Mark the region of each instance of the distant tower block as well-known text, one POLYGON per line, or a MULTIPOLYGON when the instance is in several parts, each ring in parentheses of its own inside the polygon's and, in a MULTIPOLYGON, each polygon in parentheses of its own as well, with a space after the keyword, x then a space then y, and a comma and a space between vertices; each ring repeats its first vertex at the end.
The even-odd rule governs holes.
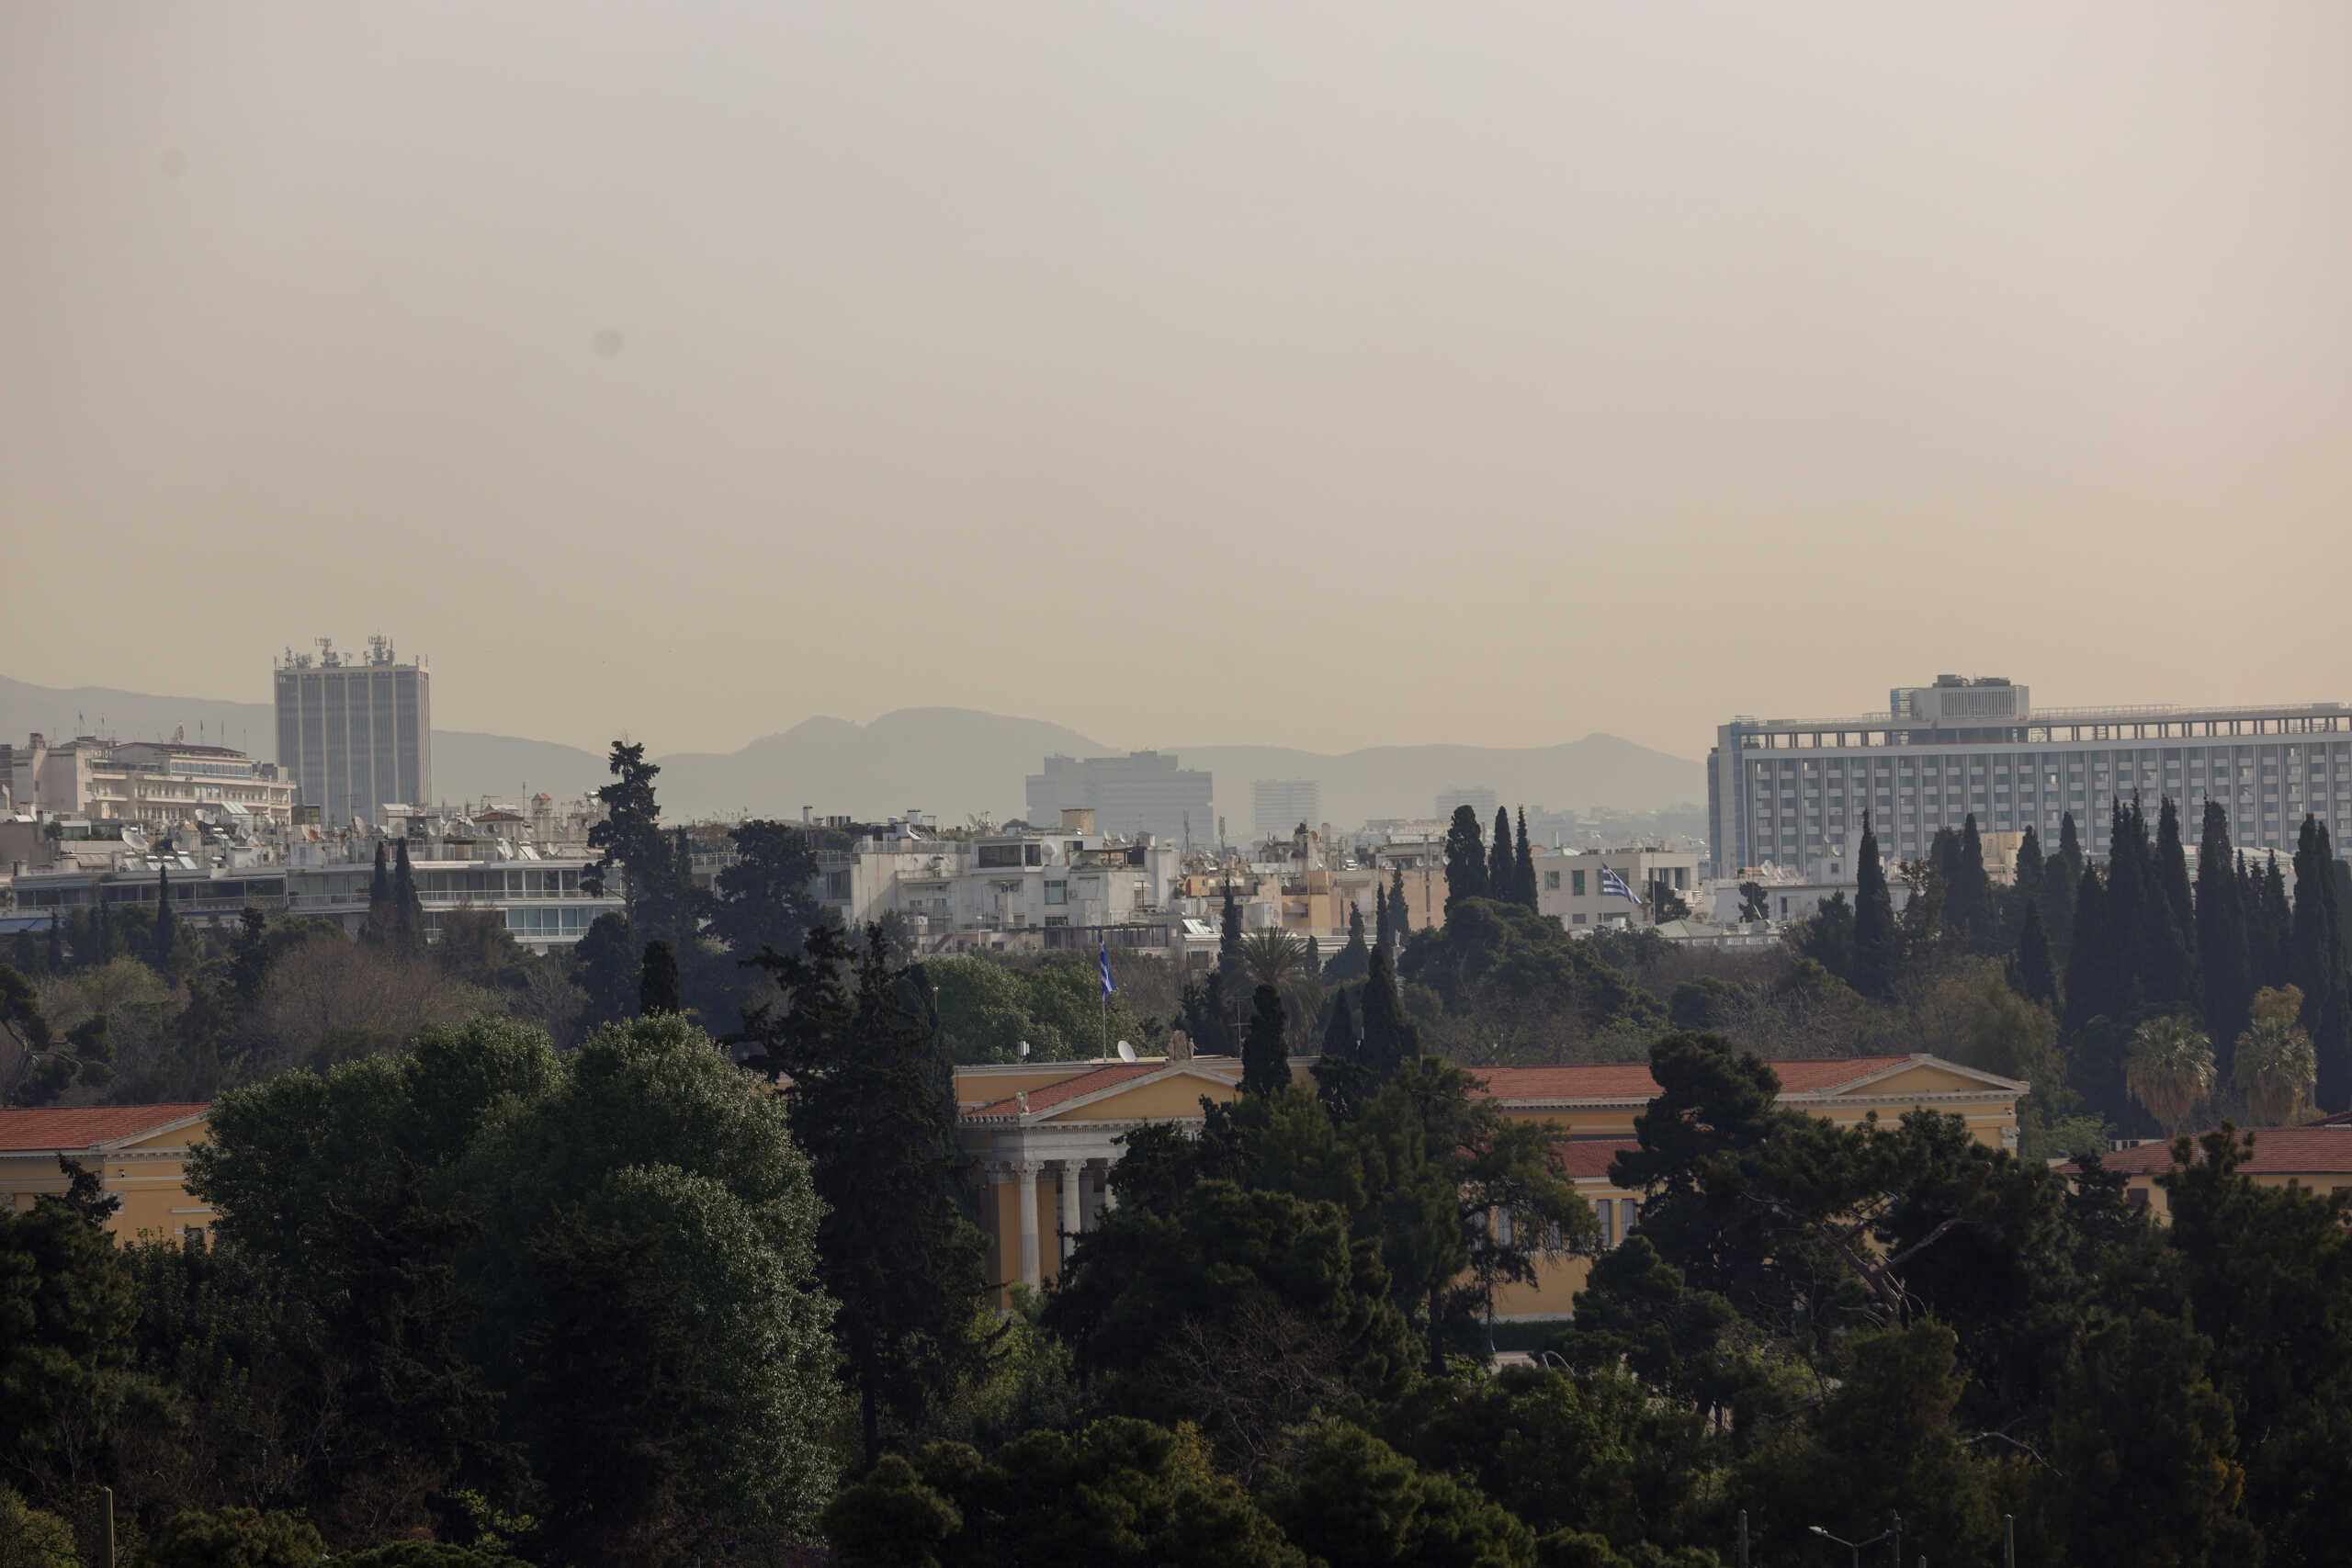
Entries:
POLYGON ((422 656, 401 663, 389 637, 369 637, 366 653, 355 659, 338 652, 329 638, 316 639, 317 654, 286 651, 274 667, 278 764, 294 775, 300 805, 317 807, 326 825, 376 824, 386 804, 431 804, 433 797, 429 665, 422 656))

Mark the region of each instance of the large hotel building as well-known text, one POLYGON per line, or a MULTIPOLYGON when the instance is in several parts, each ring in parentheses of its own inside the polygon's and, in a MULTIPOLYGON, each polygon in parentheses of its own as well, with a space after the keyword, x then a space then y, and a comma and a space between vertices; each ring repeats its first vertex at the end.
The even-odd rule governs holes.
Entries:
POLYGON ((2002 679, 1939 676, 1932 686, 1894 689, 1883 715, 1811 719, 1736 718, 1719 728, 1708 772, 1712 872, 1721 877, 1770 862, 1798 868, 1842 852, 1871 810, 1883 854, 1905 859, 1925 855, 1937 830, 1974 815, 1981 832, 2037 829, 2046 849, 2054 848, 2062 816, 2071 811, 2087 853, 2105 854, 2111 802, 2138 794, 2152 816, 2163 796, 2181 803, 2185 835, 2193 847, 2206 798, 2226 805, 2235 848, 2291 852, 2305 814, 2317 815, 2342 851, 2352 846, 2352 708, 2339 703, 2211 708, 2157 705, 2034 710, 2028 687, 2002 679))

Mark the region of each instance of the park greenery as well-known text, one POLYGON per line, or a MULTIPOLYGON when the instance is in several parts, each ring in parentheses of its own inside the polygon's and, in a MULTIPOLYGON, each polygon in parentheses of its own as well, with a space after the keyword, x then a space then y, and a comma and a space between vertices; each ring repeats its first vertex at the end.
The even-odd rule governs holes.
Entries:
POLYGON ((95 1563, 107 1499, 130 1568, 724 1568, 729 1564, 1684 1568, 1823 1560, 1817 1528, 1861 1540, 1902 1519, 1903 1547, 1937 1562, 1998 1562, 2006 1522, 2021 1563, 2330 1564, 2352 1527, 2352 1244, 2343 1195, 2258 1184, 2243 1167, 2261 1131, 2351 1098, 2342 874, 2323 829, 2306 824, 2290 899, 2277 867, 2240 862, 2211 814, 2192 881, 2173 807, 2119 809, 2103 865, 2067 829, 1996 880, 1971 824, 1919 864, 1885 868, 1867 844, 1858 887, 1769 953, 1693 953, 1626 931, 1574 940, 1537 912, 1523 832, 1457 819, 1444 925, 1408 930, 1400 889, 1329 956, 1227 919, 1216 964, 1192 977, 1123 966, 1108 1020, 1091 964, 921 957, 887 928, 839 931, 806 897, 816 846, 792 827, 746 823, 709 889, 659 815, 643 754, 616 747, 605 852, 628 903, 567 956, 526 953, 488 917, 445 915, 433 943, 394 846, 360 938, 255 912, 224 933, 111 912, 17 939, 0 979, 12 1103, 210 1099, 210 1134, 189 1175, 217 1221, 177 1240, 112 1237, 100 1183, 69 1160, 67 1192, 0 1215, 0 1568, 95 1563), (991 1279, 949 1076, 958 1062, 1091 1057, 1116 1036, 1238 1055, 1242 1092, 1199 1124, 1129 1133, 1107 1213, 1042 1294, 991 1279), (1990 1147, 1937 1113, 1843 1128, 1778 1108, 1771 1057, 1926 1050, 2030 1081, 2026 1149, 1990 1147), (1611 1173, 1641 1211, 1614 1247, 1561 1170, 1558 1130, 1503 1117, 1476 1079, 1488 1065, 1645 1058, 1659 1087, 1611 1173), (1497 1325, 1496 1292, 1570 1256, 1590 1260, 1573 1322, 1497 1325), (2160 1223, 2098 1159, 2109 1135, 2177 1137, 2160 1223))

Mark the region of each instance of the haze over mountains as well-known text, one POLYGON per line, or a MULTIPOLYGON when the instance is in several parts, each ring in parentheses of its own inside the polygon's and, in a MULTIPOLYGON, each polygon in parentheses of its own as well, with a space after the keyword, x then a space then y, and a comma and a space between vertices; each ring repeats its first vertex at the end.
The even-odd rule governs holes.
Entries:
MULTIPOLYGON (((1024 780, 1046 754, 1113 755, 1120 750, 1052 722, 952 708, 904 708, 862 725, 830 717, 812 718, 729 752, 657 752, 664 814, 679 817, 796 816, 801 807, 870 818, 916 807, 952 823, 983 811, 1002 821, 1024 810, 1024 780)), ((1485 784, 1510 802, 1564 808, 1657 809, 1704 799, 1703 765, 1603 734, 1571 741, 1523 750, 1442 745, 1374 747, 1335 756, 1270 746, 1173 745, 1163 749, 1215 774, 1218 808, 1235 839, 1250 831, 1250 784, 1257 778, 1314 778, 1321 783, 1324 818, 1342 829, 1372 818, 1426 816, 1439 790, 1485 784)), ((274 759, 276 721, 270 705, 132 694, 106 688, 50 689, 0 677, 0 736, 16 742, 36 729, 53 739, 99 730, 119 739, 168 738, 174 730, 274 759)), ((434 765, 436 792, 449 801, 546 790, 560 798, 581 795, 607 780, 603 758, 573 746, 479 732, 435 730, 434 765)))

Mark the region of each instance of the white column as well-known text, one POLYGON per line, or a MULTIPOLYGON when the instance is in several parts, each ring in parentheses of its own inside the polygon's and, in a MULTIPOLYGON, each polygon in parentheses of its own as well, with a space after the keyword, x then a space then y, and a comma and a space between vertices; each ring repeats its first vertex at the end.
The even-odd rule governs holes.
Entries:
POLYGON ((1033 1290, 1042 1288, 1039 1223, 1037 1212, 1037 1178, 1042 1167, 1042 1161, 1021 1160, 1012 1163, 1016 1179, 1021 1274, 1022 1281, 1033 1290))
POLYGON ((1059 1160, 1060 1231, 1058 1261, 1065 1266, 1080 1229, 1080 1210, 1079 1184, 1084 1162, 1077 1159, 1059 1160))
POLYGON ((1107 1158, 1103 1163, 1102 1178, 1100 1186, 1102 1200, 1101 1213, 1106 1216, 1117 1209, 1117 1201, 1115 1189, 1111 1179, 1113 1160, 1107 1158))
POLYGON ((1079 1230, 1082 1232, 1093 1229, 1096 1224, 1096 1208, 1099 1199, 1100 1181, 1092 1161, 1077 1161, 1077 1177, 1079 1198, 1079 1230))

